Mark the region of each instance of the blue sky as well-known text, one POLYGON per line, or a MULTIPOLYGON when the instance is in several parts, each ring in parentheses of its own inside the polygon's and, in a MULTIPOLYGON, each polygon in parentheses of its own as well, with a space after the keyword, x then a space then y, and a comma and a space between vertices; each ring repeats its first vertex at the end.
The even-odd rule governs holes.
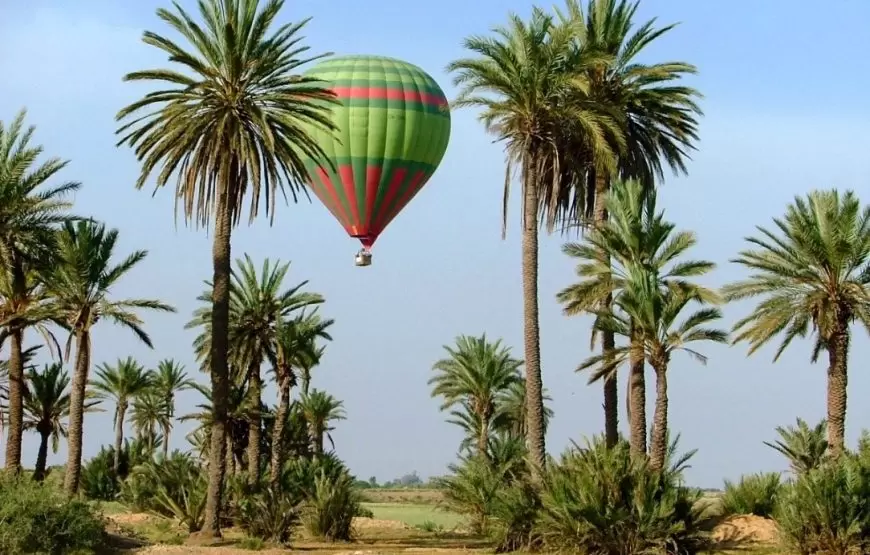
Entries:
MULTIPOLYGON (((323 312, 337 320, 332 342, 314 384, 345 401, 349 417, 334 433, 337 449, 357 474, 388 479, 416 469, 421 475, 440 474, 453 458, 460 434, 445 422, 425 384, 444 345, 461 333, 502 337, 521 357, 522 325, 518 215, 514 201, 507 241, 500 240, 500 200, 504 157, 469 111, 454 112, 452 140, 440 170, 377 242, 374 266, 357 270, 351 260, 358 246, 316 202, 280 207, 273 227, 265 219, 235 232, 234 254, 292 260, 291 281, 310 280, 309 289, 327 297, 323 312)), ((646 52, 648 60, 686 60, 701 68, 693 82, 704 94, 701 140, 688 177, 668 179, 659 195, 670 219, 698 233, 700 243, 695 255, 721 264, 710 281, 718 285, 741 276, 742 271, 727 262, 742 246, 742 237, 780 213, 792 196, 820 187, 852 188, 868 197, 870 106, 867 102, 870 3, 840 1, 836 10, 822 10, 818 2, 773 0, 746 5, 720 1, 643 0, 639 18, 683 23, 646 52)), ((46 0, 32 4, 3 2, 0 11, 0 120, 8 121, 24 105, 48 154, 72 160, 63 177, 85 184, 76 201, 78 212, 100 218, 121 231, 120 251, 147 248, 151 255, 114 293, 118 296, 156 296, 178 307, 178 315, 146 316, 156 349, 150 351, 121 330, 100 324, 92 337, 96 363, 132 355, 148 366, 165 357, 178 358, 202 381, 191 354, 192 333, 182 330, 210 273, 210 236, 173 222, 172 191, 135 191, 138 166, 130 150, 115 148, 113 114, 146 90, 120 81, 126 71, 167 65, 162 58, 139 40, 142 30, 166 31, 153 12, 168 1, 46 0)), ((824 415, 825 368, 808 362, 811 345, 801 342, 772 365, 770 348, 748 359, 743 346, 703 348, 711 359, 705 368, 679 355, 671 366, 671 422, 686 448, 699 448, 689 478, 698 485, 713 486, 747 472, 784 469, 783 461, 761 442, 772 438, 774 426, 791 423, 797 415, 815 422, 824 415)), ((509 9, 528 14, 529 0, 442 0, 437 6, 398 1, 298 0, 288 3, 282 17, 289 21, 314 16, 305 33, 314 52, 363 53, 397 56, 429 70, 452 99, 456 91, 442 68, 462 53, 461 39, 501 23, 509 9)), ((543 372, 556 415, 547 439, 550 452, 559 453, 574 439, 601 431, 601 390, 572 371, 588 353, 588 321, 563 317, 553 295, 573 279, 572 263, 559 252, 563 237, 542 237, 540 283, 543 372)), ((870 409, 859 394, 870 387, 865 361, 870 353, 866 333, 857 329, 853 342, 848 434, 853 442, 862 427, 870 427, 870 409)), ((111 411, 86 419, 85 456, 89 457, 112 438, 111 411)), ((25 460, 31 465, 38 445, 30 434, 25 441, 25 460)), ((749 309, 746 304, 726 308, 727 325, 749 309)), ((199 401, 194 393, 180 397, 181 415, 199 401)), ((182 435, 190 428, 179 424, 172 447, 187 448, 182 435)), ((49 461, 63 462, 64 448, 49 461)))

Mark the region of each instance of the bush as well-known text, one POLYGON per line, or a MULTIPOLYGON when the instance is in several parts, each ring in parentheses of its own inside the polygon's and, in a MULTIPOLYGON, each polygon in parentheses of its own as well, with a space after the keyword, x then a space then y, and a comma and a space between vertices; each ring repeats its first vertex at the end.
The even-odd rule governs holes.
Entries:
MULTIPOLYGON (((584 449, 570 452, 562 457, 561 461, 550 466, 542 496, 542 509, 538 526, 545 547, 559 551, 581 552, 591 555, 633 555, 649 553, 674 553, 689 555, 705 550, 709 544, 709 536, 704 530, 707 523, 696 505, 701 496, 682 484, 681 473, 673 467, 660 472, 652 471, 646 464, 632 459, 629 447, 624 441, 609 450, 602 439, 596 439, 584 449)), ((683 465, 685 457, 678 464, 683 465)))
POLYGON ((207 480, 201 468, 190 455, 176 451, 165 459, 147 462, 136 467, 123 485, 122 498, 140 510, 155 512, 164 516, 175 519, 188 528, 191 533, 197 531, 202 527, 206 498, 207 480))
POLYGON ((798 477, 795 482, 783 489, 775 514, 783 539, 794 549, 803 555, 823 554, 850 555, 854 553, 866 553, 870 546, 870 468, 861 456, 845 455, 838 461, 828 463, 808 471, 798 477))
POLYGON ((520 480, 498 490, 491 506, 491 524, 489 532, 491 538, 496 542, 496 553, 520 551, 529 551, 540 547, 541 539, 536 527, 541 507, 540 497, 534 488, 526 481, 520 480))
POLYGON ((451 476, 439 479, 438 485, 443 491, 445 508, 451 511, 468 517, 471 531, 476 534, 485 534, 489 532, 489 521, 499 490, 505 486, 506 480, 501 468, 490 463, 488 459, 478 456, 473 456, 461 459, 460 465, 450 465, 451 476))
POLYGON ((104 539, 104 524, 88 504, 78 500, 68 501, 59 490, 55 490, 27 479, 1 478, 0 483, 0 553, 7 555, 42 553, 55 555, 91 552, 100 547, 104 539))
POLYGON ((779 473, 761 473, 741 477, 740 481, 736 484, 726 480, 724 488, 724 494, 721 500, 723 514, 727 516, 734 515, 754 515, 767 518, 771 517, 775 509, 777 500, 782 487, 779 473))
POLYGON ((325 471, 321 471, 315 479, 314 488, 314 495, 305 501, 304 518, 307 529, 313 535, 331 541, 350 541, 353 535, 352 520, 359 512, 360 497, 353 484, 353 478, 348 474, 344 474, 334 481, 325 471))
POLYGON ((114 470, 114 448, 110 446, 102 447, 96 456, 83 465, 80 480, 80 489, 85 497, 95 500, 111 501, 117 499, 122 493, 123 483, 134 468, 151 460, 153 452, 148 445, 141 441, 135 440, 131 442, 125 442, 119 457, 119 467, 117 475, 114 470))
POLYGON ((238 523, 246 532, 249 536, 271 542, 284 544, 289 541, 293 530, 300 520, 299 507, 300 499, 289 494, 275 490, 267 487, 261 492, 252 495, 238 504, 238 523))

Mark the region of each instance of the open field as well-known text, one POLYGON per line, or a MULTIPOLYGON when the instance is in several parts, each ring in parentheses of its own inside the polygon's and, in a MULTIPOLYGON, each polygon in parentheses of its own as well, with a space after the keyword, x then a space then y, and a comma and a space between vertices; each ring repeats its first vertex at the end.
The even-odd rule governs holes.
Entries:
POLYGON ((440 503, 443 499, 443 495, 441 491, 437 489, 411 488, 403 489, 389 489, 375 488, 369 489, 363 491, 363 496, 367 502, 374 503, 424 504, 435 504, 440 503))
POLYGON ((412 527, 424 527, 428 524, 448 530, 452 530, 462 525, 465 521, 461 515, 442 510, 431 504, 395 503, 364 503, 363 505, 374 513, 374 518, 378 520, 397 521, 412 527))

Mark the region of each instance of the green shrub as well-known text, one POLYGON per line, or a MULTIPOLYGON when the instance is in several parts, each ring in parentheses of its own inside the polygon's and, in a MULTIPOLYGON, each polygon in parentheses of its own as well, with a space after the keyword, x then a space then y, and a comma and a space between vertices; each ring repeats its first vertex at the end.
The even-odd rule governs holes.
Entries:
POLYGON ((309 532, 314 536, 331 541, 349 541, 353 538, 352 519, 359 513, 359 492, 354 488, 353 479, 349 474, 343 474, 336 481, 322 469, 315 479, 313 496, 306 500, 304 512, 304 521, 309 532))
POLYGON ((121 450, 117 475, 114 470, 114 448, 110 446, 103 446, 97 454, 83 465, 80 480, 80 489, 83 495, 90 499, 108 501, 116 500, 122 493, 123 483, 134 468, 152 460, 153 450, 144 442, 136 440, 126 442, 121 450))
POLYGON ((0 553, 11 555, 39 553, 57 555, 92 552, 102 545, 104 538, 104 524, 87 503, 75 500, 69 502, 61 492, 24 478, 18 479, 3 477, 0 481, 0 553))
POLYGON ((541 539, 536 527, 541 508, 541 500, 536 490, 526 480, 519 480, 499 489, 491 505, 491 522, 489 534, 496 544, 496 552, 530 551, 540 547, 541 539))
POLYGON ((439 479, 438 484, 443 491, 444 500, 443 504, 445 508, 451 511, 468 517, 471 531, 476 534, 485 534, 489 532, 489 521, 498 491, 505 486, 506 478, 501 468, 490 463, 489 459, 479 456, 473 456, 459 460, 461 464, 448 466, 452 475, 439 479))
POLYGON ((289 494, 266 487, 263 491, 250 496, 238 505, 238 523, 249 536, 271 542, 284 544, 289 541, 293 530, 300 520, 299 507, 300 499, 289 494))
POLYGON ((190 455, 176 451, 166 458, 141 464, 134 469, 123 485, 122 498, 130 502, 140 510, 155 512, 163 516, 175 519, 192 533, 199 530, 203 523, 207 486, 207 478, 197 463, 190 455))
POLYGON ((803 473, 791 484, 784 488, 774 514, 785 542, 802 555, 819 554, 850 555, 854 553, 866 553, 870 546, 870 468, 861 457, 846 454, 838 462, 830 462, 803 473))
POLYGON ((754 515, 767 518, 771 517, 775 509, 777 500, 782 488, 782 484, 779 473, 761 473, 741 477, 739 482, 735 484, 726 480, 724 487, 724 494, 721 500, 722 513, 727 516, 734 515, 754 515))
POLYGON ((349 471, 342 461, 332 453, 327 453, 314 458, 298 457, 287 462, 282 470, 281 483, 282 490, 304 499, 311 499, 315 494, 315 486, 318 476, 324 476, 330 480, 337 481, 345 476, 349 476, 349 471))
MULTIPOLYGON (((542 509, 537 527, 545 547, 559 551, 581 552, 590 555, 637 555, 649 553, 674 553, 689 555, 705 550, 709 544, 709 536, 703 530, 707 524, 696 504, 701 496, 683 485, 680 471, 672 467, 660 472, 653 471, 644 463, 631 458, 629 446, 623 441, 608 450, 602 439, 596 439, 584 449, 569 452, 558 462, 550 465, 542 496, 542 509)), ((685 457, 676 464, 684 465, 685 457)))

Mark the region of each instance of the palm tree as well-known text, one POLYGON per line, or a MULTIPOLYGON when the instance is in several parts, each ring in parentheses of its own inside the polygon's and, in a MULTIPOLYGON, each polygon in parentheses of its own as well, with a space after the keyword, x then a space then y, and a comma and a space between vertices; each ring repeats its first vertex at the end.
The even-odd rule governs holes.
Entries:
MULTIPOLYGON (((609 305, 603 301, 612 296, 618 300, 634 272, 643 271, 655 281, 659 288, 674 288, 689 291, 705 302, 715 303, 720 298, 712 291, 686 280, 707 273, 715 266, 707 261, 683 261, 678 259, 696 243, 695 235, 687 231, 675 231, 675 225, 665 220, 663 212, 657 211, 657 195, 655 190, 647 190, 636 180, 614 181, 605 198, 609 218, 604 224, 591 230, 580 244, 568 243, 563 251, 579 260, 576 273, 582 280, 560 292, 558 296, 568 314, 587 312, 596 316, 595 332, 612 332, 609 326, 599 325, 603 320, 611 318, 609 305)), ((631 449, 635 456, 645 456, 647 441, 645 375, 645 356, 640 326, 629 323, 629 412, 631 449)), ((590 378, 590 383, 613 375, 620 362, 614 349, 591 359, 596 367, 590 378)), ((581 368, 591 367, 585 363, 581 368)))
POLYGON ((754 273, 748 278, 725 287, 728 300, 762 298, 751 314, 736 322, 734 342, 747 341, 750 354, 780 335, 782 340, 774 356, 775 362, 795 338, 812 334, 815 344, 811 358, 814 363, 823 350, 828 353, 828 380, 827 403, 828 441, 833 457, 843 453, 847 396, 847 372, 851 323, 858 322, 870 330, 870 206, 863 206, 851 190, 842 195, 836 190, 810 192, 805 198, 796 197, 783 218, 774 218, 775 232, 758 226, 759 236, 746 238, 752 247, 740 253, 734 262, 750 269, 754 273))
POLYGON ((346 414, 342 402, 326 392, 315 389, 301 398, 300 406, 305 419, 309 427, 314 445, 314 454, 318 456, 324 454, 324 437, 328 438, 334 450, 334 444, 330 432, 335 429, 330 425, 331 421, 346 420, 346 414))
POLYGON ((113 467, 116 474, 119 472, 121 451, 124 438, 124 424, 128 408, 131 401, 153 386, 150 374, 136 361, 131 356, 125 359, 118 359, 115 365, 104 363, 96 368, 96 379, 92 380, 91 386, 100 399, 111 399, 115 404, 114 424, 115 428, 114 455, 113 467))
POLYGON ((115 300, 110 296, 114 287, 147 256, 147 251, 136 251, 117 263, 113 261, 118 237, 117 229, 106 230, 105 225, 90 221, 81 221, 74 224, 67 221, 58 233, 58 262, 45 275, 47 289, 53 298, 52 302, 58 324, 70 331, 66 346, 66 358, 69 359, 73 341, 77 347, 71 390, 69 433, 69 450, 65 478, 65 490, 70 497, 78 491, 81 468, 83 411, 91 357, 91 330, 98 322, 105 320, 129 329, 139 340, 151 347, 151 340, 143 328, 143 322, 137 312, 143 310, 174 312, 174 308, 157 300, 143 299, 131 299, 115 300))
MULTIPOLYGON (((61 362, 45 365, 41 373, 31 366, 27 373, 28 388, 25 395, 24 404, 25 417, 23 429, 36 431, 40 436, 40 444, 33 476, 35 481, 42 481, 46 474, 48 447, 50 439, 53 454, 58 452, 60 438, 67 438, 67 428, 64 422, 69 417, 70 399, 68 388, 70 382, 67 372, 63 370, 61 362)), ((100 402, 99 398, 92 397, 85 404, 85 411, 90 413, 100 402)))
POLYGON ((335 130, 328 117, 335 97, 322 83, 292 73, 320 55, 307 58, 298 33, 308 20, 272 29, 284 0, 270 0, 261 7, 258 0, 204 0, 199 3, 200 24, 178 5, 174 12, 160 8, 157 15, 186 40, 186 45, 152 32, 145 32, 142 41, 163 51, 180 71, 161 69, 129 73, 124 80, 154 82, 160 89, 119 111, 118 119, 129 121, 118 129, 121 141, 134 148, 143 168, 136 187, 141 188, 158 168, 157 187, 163 187, 176 175, 176 197, 181 203, 186 220, 206 227, 214 215, 213 280, 214 285, 211 372, 216 412, 209 469, 209 483, 203 536, 220 536, 219 517, 224 470, 222 452, 225 441, 229 387, 228 349, 231 229, 241 218, 245 194, 251 193, 249 220, 255 219, 263 196, 266 211, 273 217, 277 194, 289 191, 294 199, 308 177, 302 161, 304 157, 325 158, 323 151, 303 129, 307 124, 335 130))
POLYGON ((23 345, 25 329, 46 322, 51 315, 46 312, 44 290, 33 278, 33 273, 46 266, 54 248, 54 230, 57 225, 69 219, 68 211, 72 205, 65 197, 79 189, 79 183, 69 182, 53 186, 46 185, 69 163, 54 157, 40 164, 36 162, 43 149, 30 143, 35 127, 23 128, 26 112, 22 110, 8 126, 0 120, 0 346, 9 336, 10 346, 8 368, 9 374, 8 429, 5 460, 5 468, 14 472, 20 471, 23 427, 24 374, 23 345))
MULTIPOLYGON (((526 415, 525 388, 523 380, 511 384, 507 389, 500 392, 496 400, 496 412, 493 425, 496 431, 513 438, 526 438, 526 432, 525 428, 527 420, 526 415)), ((546 404, 552 400, 545 388, 543 392, 544 406, 544 425, 546 430, 554 415, 553 410, 546 404)))
MULTIPOLYGON (((589 0, 585 12, 578 0, 566 0, 566 11, 557 11, 561 20, 575 30, 577 47, 595 54, 596 63, 589 64, 585 73, 589 97, 605 106, 617 121, 621 131, 612 147, 617 156, 613 173, 608 166, 615 163, 608 157, 603 160, 597 159, 594 153, 583 147, 585 138, 568 142, 567 148, 579 142, 582 148, 593 161, 583 177, 581 185, 582 193, 574 196, 584 204, 586 217, 591 216, 593 227, 600 227, 608 216, 605 200, 614 173, 624 179, 638 179, 646 190, 655 188, 655 180, 664 178, 664 166, 668 166, 674 173, 686 173, 686 161, 697 140, 697 117, 702 113, 695 100, 701 95, 694 89, 675 84, 688 75, 696 73, 696 67, 684 62, 642 63, 638 60, 655 41, 676 26, 657 27, 652 19, 635 28, 634 19, 639 3, 622 0, 589 0)), ((618 399, 616 373, 611 361, 612 370, 604 381, 605 438, 608 445, 613 446, 618 439, 618 399)), ((608 332, 601 332, 602 354, 614 348, 614 336, 608 332)), ((599 309, 607 309, 612 303, 612 295, 604 294, 600 300, 599 309)), ((565 165, 565 171, 577 171, 565 165)))
POLYGON ((166 429, 171 426, 171 420, 168 415, 169 411, 166 406, 166 398, 158 393, 154 388, 147 388, 135 397, 132 404, 131 421, 136 432, 136 439, 145 444, 149 452, 154 452, 157 448, 159 443, 165 443, 165 438, 157 431, 166 429))
POLYGON ((459 405, 461 410, 451 413, 455 420, 472 425, 477 451, 482 456, 486 455, 493 422, 498 412, 497 402, 501 396, 522 378, 521 367, 522 361, 512 358, 510 349, 502 345, 501 341, 489 342, 484 333, 481 337, 460 336, 456 339, 454 347, 443 346, 448 356, 433 365, 434 376, 427 381, 432 387, 431 395, 443 397, 444 401, 440 408, 443 412, 459 405))
MULTIPOLYGON (((608 314, 609 318, 599 319, 599 325, 623 337, 630 337, 632 328, 639 330, 644 356, 656 374, 656 399, 650 455, 650 467, 655 470, 663 470, 668 451, 668 407, 667 374, 672 355, 676 351, 684 351, 702 363, 706 363, 706 357, 694 349, 694 344, 700 342, 727 343, 726 331, 707 327, 722 317, 721 311, 717 308, 706 306, 684 316, 691 303, 706 304, 693 289, 671 288, 662 290, 657 276, 645 269, 636 267, 629 277, 623 293, 617 297, 614 304, 618 310, 608 314)), ((627 357, 632 347, 628 346, 614 350, 617 363, 627 357)))
POLYGON ((166 413, 162 419, 165 424, 162 431, 163 439, 163 458, 167 459, 169 452, 169 442, 175 410, 175 396, 178 392, 192 388, 194 382, 188 378, 183 365, 171 359, 164 359, 158 363, 156 371, 152 371, 151 378, 156 395, 163 399, 162 405, 166 413))
POLYGON ((778 425, 775 429, 780 438, 774 442, 764 442, 765 445, 777 451, 789 460, 791 471, 797 476, 804 474, 820 466, 826 459, 828 452, 828 443, 825 437, 827 422, 824 418, 816 425, 811 428, 804 419, 797 418, 795 426, 782 427, 778 425))
MULTIPOLYGON (((0 360, 0 431, 6 425, 9 397, 9 360, 0 360)), ((29 366, 32 360, 41 347, 40 345, 29 347, 22 352, 22 357, 25 368, 29 366)))
MULTIPOLYGON (((538 479, 545 462, 545 437, 544 430, 537 286, 538 264, 538 220, 546 220, 549 229, 553 228, 557 219, 570 203, 570 196, 562 186, 570 184, 568 180, 560 180, 557 169, 562 167, 564 151, 559 148, 559 139, 569 131, 588 139, 590 149, 604 159, 613 153, 607 138, 618 133, 615 122, 585 100, 582 71, 591 61, 581 49, 574 48, 574 33, 570 25, 560 25, 540 8, 535 8, 528 23, 512 14, 508 26, 496 28, 494 37, 473 36, 464 40, 464 47, 474 56, 454 61, 447 70, 457 73, 453 83, 462 89, 454 105, 460 107, 476 107, 483 110, 479 117, 488 131, 506 144, 505 208, 514 169, 519 171, 522 205, 522 263, 525 361, 527 394, 529 402, 527 437, 534 478, 538 479)), ((507 222, 506 209, 503 215, 503 235, 507 222)))
MULTIPOLYGON (((317 315, 316 310, 308 314, 302 313, 290 320, 279 324, 275 338, 275 361, 274 370, 279 392, 279 401, 275 414, 275 420, 272 432, 272 450, 270 462, 270 483, 277 487, 279 482, 284 460, 284 428, 289 416, 291 393, 291 389, 296 383, 296 374, 295 369, 299 368, 310 373, 310 369, 319 361, 323 347, 317 347, 318 339, 332 340, 327 330, 335 321, 331 319, 324 319, 317 315)), ((303 395, 308 395, 307 388, 303 390, 303 395)))

